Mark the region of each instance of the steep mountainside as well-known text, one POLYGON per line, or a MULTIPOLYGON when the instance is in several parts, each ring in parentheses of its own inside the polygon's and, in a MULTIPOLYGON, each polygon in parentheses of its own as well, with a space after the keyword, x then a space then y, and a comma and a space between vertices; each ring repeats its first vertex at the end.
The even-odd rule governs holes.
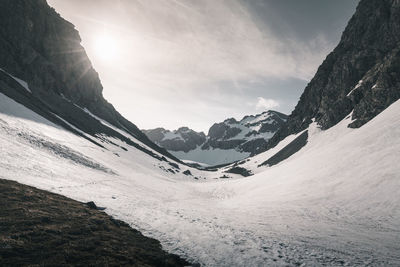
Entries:
POLYGON ((152 142, 133 124, 120 115, 103 97, 102 93, 103 89, 98 75, 91 65, 84 49, 80 44, 81 40, 77 31, 72 24, 64 20, 43 0, 1 0, 0 5, 0 92, 33 110, 47 119, 101 146, 104 141, 102 137, 115 138, 120 140, 155 157, 162 159, 150 150, 153 150, 172 159, 178 160, 165 150, 159 147, 152 142), (145 145, 140 145, 132 139, 135 139, 145 145), (25 81, 21 84, 18 79, 25 81))
POLYGON ((299 132, 307 128, 313 119, 324 129, 329 128, 343 119, 352 112, 351 116, 353 120, 348 127, 356 128, 361 126, 373 118, 400 97, 400 0, 361 0, 356 12, 350 21, 343 34, 339 44, 319 68, 315 76, 306 88, 295 109, 289 117, 286 125, 280 129, 267 145, 260 148, 257 152, 261 152, 275 146, 288 135, 299 132))
POLYGON ((286 121, 287 115, 274 111, 267 111, 257 115, 245 116, 242 120, 238 121, 233 118, 228 119, 223 122, 214 124, 209 130, 207 136, 202 132, 196 132, 186 127, 179 128, 178 130, 171 131, 160 128, 142 131, 154 142, 167 150, 180 159, 193 161, 212 165, 228 163, 234 161, 243 159, 253 154, 261 147, 266 145, 268 141, 286 121))

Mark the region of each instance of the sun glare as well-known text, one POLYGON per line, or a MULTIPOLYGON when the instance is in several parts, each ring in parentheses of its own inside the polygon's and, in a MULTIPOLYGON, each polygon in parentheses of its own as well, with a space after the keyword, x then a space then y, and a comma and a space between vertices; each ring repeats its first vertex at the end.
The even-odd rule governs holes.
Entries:
POLYGON ((118 58, 119 54, 119 50, 120 48, 117 40, 110 35, 103 34, 98 36, 97 36, 94 43, 94 47, 96 55, 99 59, 106 61, 114 61, 118 58))

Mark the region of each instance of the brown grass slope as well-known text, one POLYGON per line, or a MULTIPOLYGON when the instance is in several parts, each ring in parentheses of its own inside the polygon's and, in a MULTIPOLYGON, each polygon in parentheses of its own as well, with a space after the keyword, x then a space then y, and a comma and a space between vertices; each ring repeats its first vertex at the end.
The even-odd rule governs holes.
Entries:
POLYGON ((75 201, 62 196, 10 181, 0 179, 0 266, 18 266, 23 265, 46 266, 177 266, 189 265, 186 261, 175 255, 169 254, 162 250, 160 243, 156 240, 144 236, 138 231, 131 228, 126 223, 116 220, 104 213, 86 204, 75 201))

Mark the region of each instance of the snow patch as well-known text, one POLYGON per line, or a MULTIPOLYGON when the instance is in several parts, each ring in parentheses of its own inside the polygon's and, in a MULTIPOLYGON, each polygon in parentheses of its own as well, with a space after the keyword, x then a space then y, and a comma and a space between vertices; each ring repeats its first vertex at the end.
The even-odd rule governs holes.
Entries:
POLYGON ((6 74, 12 78, 20 84, 24 89, 30 93, 32 93, 32 92, 29 87, 27 82, 24 81, 10 74, 4 70, 0 68, 0 71, 4 72, 6 74))
POLYGON ((184 140, 180 134, 174 132, 168 131, 164 133, 164 136, 162 140, 160 141, 171 140, 176 140, 176 139, 184 141, 184 140))
POLYGON ((356 90, 360 87, 362 86, 363 80, 360 80, 356 86, 347 94, 347 98, 348 97, 356 90))

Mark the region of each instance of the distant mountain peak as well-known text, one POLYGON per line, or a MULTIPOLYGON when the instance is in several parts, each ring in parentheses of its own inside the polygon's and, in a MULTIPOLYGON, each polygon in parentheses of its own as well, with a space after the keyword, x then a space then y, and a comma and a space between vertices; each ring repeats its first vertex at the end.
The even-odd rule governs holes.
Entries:
POLYGON ((207 136, 202 132, 196 132, 186 127, 182 127, 177 130, 171 131, 160 128, 149 130, 142 130, 152 141, 171 152, 174 155, 181 159, 196 161, 209 164, 218 164, 227 163, 245 158, 250 155, 254 155, 258 148, 265 144, 286 121, 287 117, 285 114, 270 110, 254 115, 244 116, 239 122, 234 118, 227 119, 222 122, 213 124, 209 130, 207 136))
POLYGON ((234 124, 238 122, 237 121, 235 118, 229 118, 225 120, 224 123, 230 124, 234 124))

